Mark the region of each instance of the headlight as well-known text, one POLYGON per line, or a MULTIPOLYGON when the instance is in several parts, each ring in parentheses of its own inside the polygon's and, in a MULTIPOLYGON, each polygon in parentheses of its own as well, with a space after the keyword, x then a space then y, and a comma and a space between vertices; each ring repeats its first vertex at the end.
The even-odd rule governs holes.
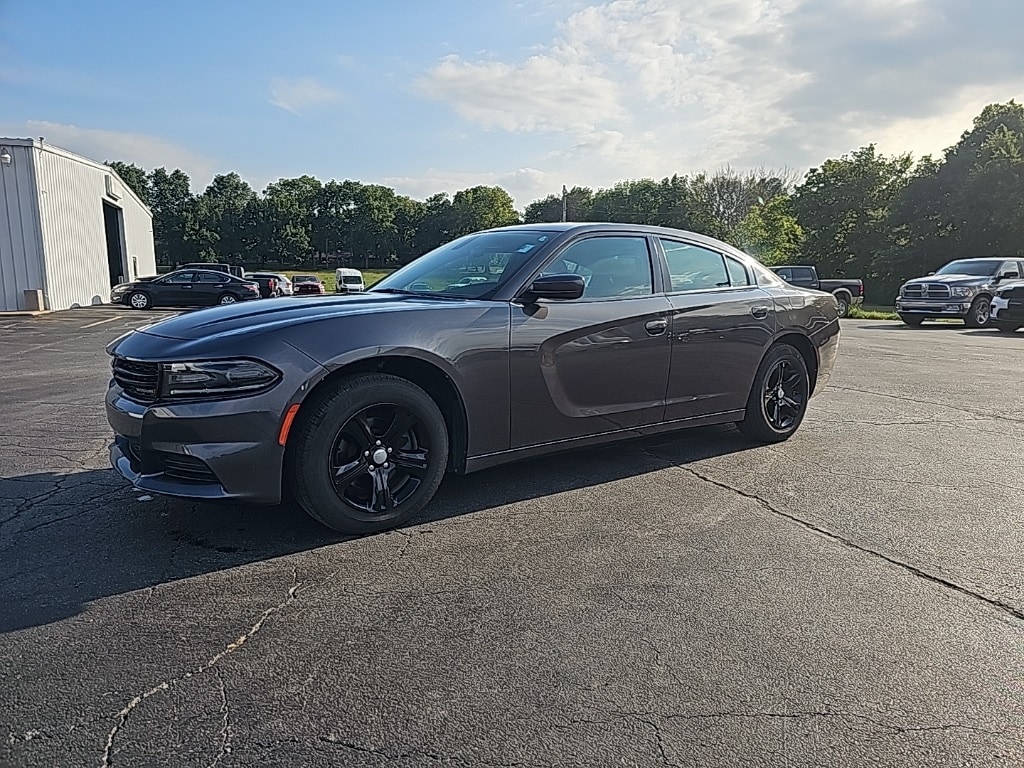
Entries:
POLYGON ((976 289, 972 287, 964 287, 959 286, 951 288, 951 295, 953 296, 968 297, 974 295, 976 289))
POLYGON ((270 388, 282 378, 279 372, 267 365, 253 360, 224 360, 218 361, 162 364, 162 394, 167 397, 200 397, 204 395, 219 396, 239 394, 250 394, 270 388))
POLYGON ((112 291, 113 294, 118 294, 127 292, 131 286, 123 285, 118 285, 113 288, 112 291))

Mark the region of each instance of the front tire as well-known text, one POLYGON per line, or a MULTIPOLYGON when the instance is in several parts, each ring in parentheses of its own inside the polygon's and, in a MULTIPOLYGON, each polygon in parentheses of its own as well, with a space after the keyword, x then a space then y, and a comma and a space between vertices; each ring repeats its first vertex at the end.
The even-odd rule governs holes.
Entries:
POLYGON ((984 296, 980 296, 973 301, 964 320, 966 326, 970 328, 983 328, 988 326, 991 315, 991 309, 990 300, 984 296))
POLYGON ((746 436, 759 442, 775 443, 787 440, 797 431, 805 415, 810 395, 810 380, 807 366, 800 352, 791 345, 780 343, 769 349, 757 371, 746 406, 746 415, 736 426, 746 436))
POLYGON ((150 308, 153 302, 147 293, 141 291, 137 291, 132 293, 128 296, 127 303, 131 308, 139 310, 145 310, 150 308))
POLYGON ((904 324, 911 327, 916 327, 921 325, 925 319, 923 316, 900 314, 899 317, 904 324))
POLYGON ((339 533, 361 535, 391 529, 409 520, 430 502, 442 480, 448 464, 449 441, 446 424, 438 406, 428 394, 408 380, 385 374, 364 374, 341 381, 323 396, 300 408, 300 425, 288 445, 287 471, 296 500, 310 516, 339 533))

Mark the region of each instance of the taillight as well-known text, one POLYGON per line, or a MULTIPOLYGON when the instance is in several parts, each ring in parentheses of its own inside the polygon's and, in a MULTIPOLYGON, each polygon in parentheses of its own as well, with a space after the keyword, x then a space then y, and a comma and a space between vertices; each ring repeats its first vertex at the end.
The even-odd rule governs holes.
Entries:
POLYGON ((864 296, 864 286, 862 282, 859 287, 859 294, 860 296, 864 296))

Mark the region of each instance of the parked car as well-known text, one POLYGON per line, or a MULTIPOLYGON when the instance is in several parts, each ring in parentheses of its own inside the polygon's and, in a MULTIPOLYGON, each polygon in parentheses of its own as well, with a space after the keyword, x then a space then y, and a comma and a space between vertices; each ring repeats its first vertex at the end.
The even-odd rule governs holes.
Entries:
POLYGON ((339 268, 335 270, 336 286, 336 292, 347 293, 361 292, 365 290, 365 285, 362 273, 360 270, 349 268, 339 268))
POLYGON ((962 319, 967 327, 978 328, 988 326, 990 319, 992 298, 998 286, 1006 281, 1019 279, 1024 272, 1024 262, 1014 257, 984 257, 954 260, 928 276, 909 280, 902 285, 895 303, 896 310, 903 322, 910 326, 917 326, 926 320, 949 317, 962 319))
POLYGON ((304 275, 294 275, 292 278, 292 287, 293 295, 310 295, 325 294, 326 292, 324 285, 318 276, 314 275, 302 274, 304 275))
POLYGON ((240 278, 244 278, 245 276, 243 268, 239 266, 221 263, 195 262, 180 265, 176 268, 179 270, 184 269, 198 269, 219 271, 227 273, 240 278))
POLYGON ((259 286, 260 294, 262 298, 274 298, 281 295, 278 285, 277 278, 269 275, 248 274, 245 278, 254 282, 259 286))
POLYGON ((805 265, 788 265, 771 267, 773 271, 789 283, 803 287, 831 293, 836 297, 839 307, 840 316, 845 317, 848 313, 850 306, 863 304, 865 292, 862 279, 842 278, 820 279, 815 266, 805 265))
POLYGON ((276 280, 279 295, 286 296, 292 294, 292 285, 290 280, 286 275, 279 273, 259 272, 255 272, 248 275, 254 278, 268 278, 276 280))
POLYGON ((1024 280, 1002 284, 997 288, 991 302, 991 316, 990 323, 1000 331, 1006 333, 1013 333, 1024 326, 1024 280))
POLYGON ((362 534, 398 526, 429 503, 447 471, 467 473, 525 458, 694 426, 732 422, 755 442, 774 443, 790 439, 803 421, 811 396, 822 390, 833 368, 841 334, 834 297, 788 284, 741 251, 717 240, 681 230, 638 225, 561 223, 510 226, 478 232, 447 243, 392 273, 363 294, 320 301, 227 307, 171 318, 123 336, 108 346, 114 376, 106 397, 106 414, 115 434, 112 464, 140 490, 183 497, 277 503, 286 486, 310 515, 337 531, 362 534), (488 265, 489 280, 449 288, 451 278, 473 265, 488 265))
POLYGON ((202 269, 182 269, 154 278, 119 284, 111 290, 110 301, 114 304, 123 304, 135 309, 145 310, 154 307, 189 307, 215 305, 226 305, 261 297, 257 283, 219 271, 202 269))

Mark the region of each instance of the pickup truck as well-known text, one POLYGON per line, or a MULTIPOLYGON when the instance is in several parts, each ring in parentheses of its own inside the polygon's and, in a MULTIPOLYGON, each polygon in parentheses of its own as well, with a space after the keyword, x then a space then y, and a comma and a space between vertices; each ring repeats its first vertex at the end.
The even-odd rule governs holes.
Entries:
MULTIPOLYGON (((1024 260, 1011 256, 996 256, 958 259, 948 263, 929 275, 909 280, 902 285, 895 303, 896 312, 907 326, 917 326, 927 319, 952 318, 962 319, 967 327, 980 328, 989 326, 994 308, 998 310, 1009 309, 997 292, 1004 284, 1019 280, 1024 272, 1024 260)), ((999 312, 999 321, 1010 320, 999 312)))
POLYGON ((769 267, 786 281, 794 285, 834 294, 839 306, 839 317, 845 317, 851 305, 861 305, 864 300, 864 285, 861 279, 836 278, 832 279, 820 279, 815 266, 801 265, 786 265, 769 267))

